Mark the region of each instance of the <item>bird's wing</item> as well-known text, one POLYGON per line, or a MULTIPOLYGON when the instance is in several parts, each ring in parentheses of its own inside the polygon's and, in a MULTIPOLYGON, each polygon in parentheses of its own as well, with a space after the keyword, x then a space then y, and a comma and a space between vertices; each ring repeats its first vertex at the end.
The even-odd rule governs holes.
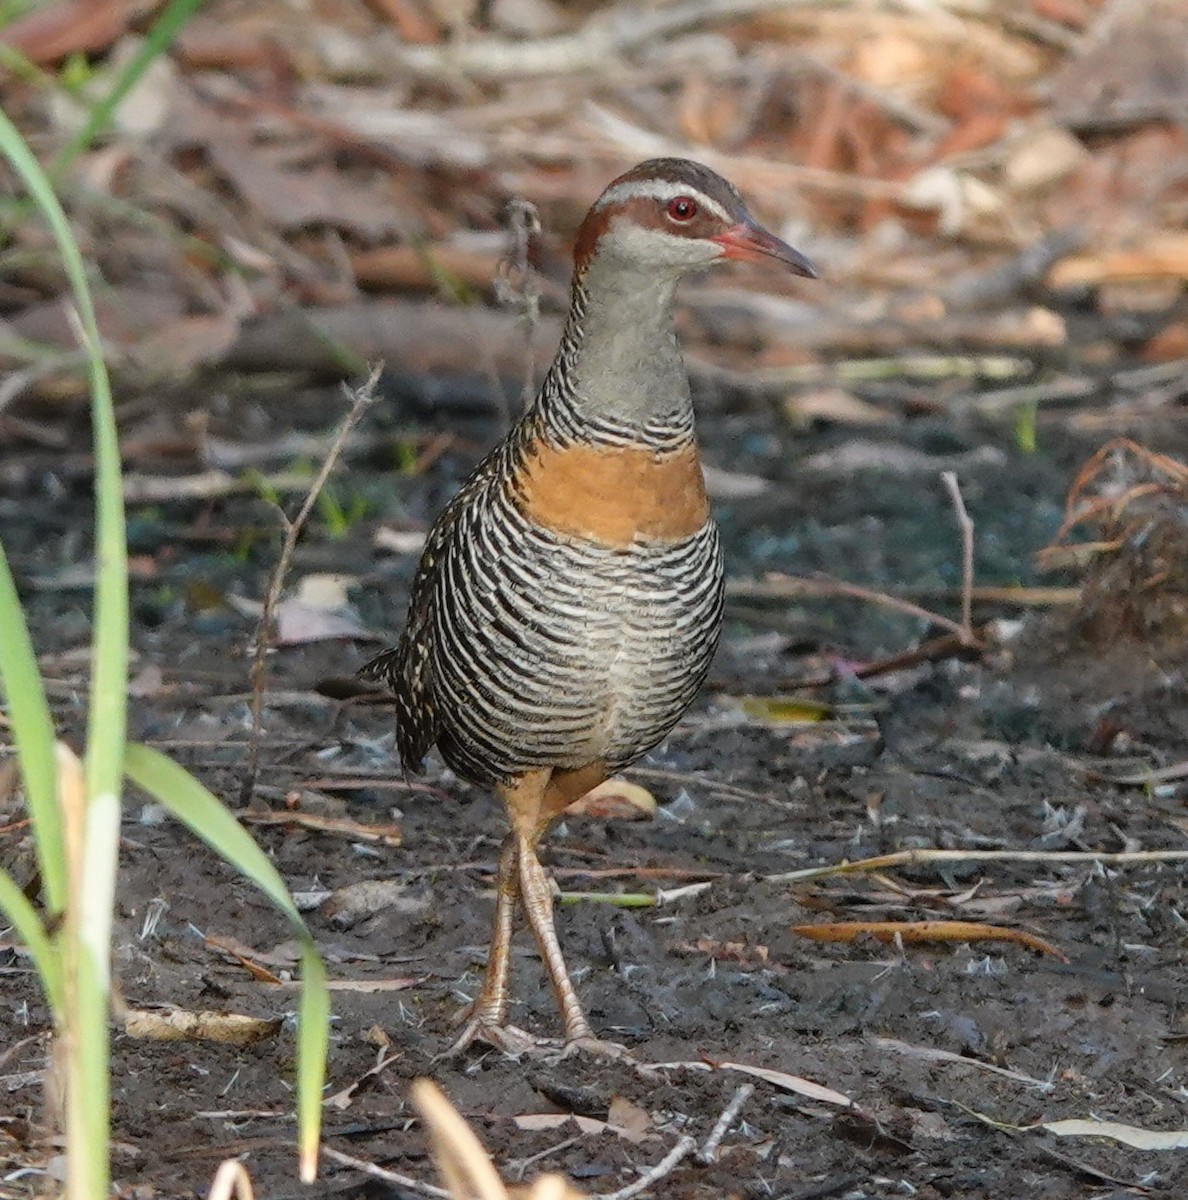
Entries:
POLYGON ((411 589, 406 627, 396 646, 377 655, 360 669, 360 676, 388 684, 396 700, 396 741, 404 770, 420 773, 425 755, 438 738, 441 722, 435 708, 432 677, 438 580, 444 563, 458 537, 464 536, 465 518, 482 499, 501 469, 501 445, 477 466, 431 527, 411 589))

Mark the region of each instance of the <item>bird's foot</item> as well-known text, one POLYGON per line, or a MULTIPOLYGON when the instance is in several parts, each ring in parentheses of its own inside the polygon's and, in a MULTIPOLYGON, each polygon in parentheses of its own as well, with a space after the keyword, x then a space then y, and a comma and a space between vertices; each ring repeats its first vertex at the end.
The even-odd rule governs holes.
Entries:
POLYGON ((435 1057, 440 1060, 459 1056, 476 1042, 484 1043, 514 1057, 540 1053, 542 1045, 556 1045, 513 1025, 493 1022, 477 1017, 472 1017, 466 1023, 460 1034, 448 1048, 435 1057))
POLYGON ((613 1061, 635 1062, 634 1057, 627 1047, 618 1043, 601 1039, 591 1033, 569 1038, 564 1044, 560 1057, 565 1058, 575 1055, 587 1055, 613 1061))
POLYGON ((598 1038, 591 1033, 572 1037, 563 1042, 556 1039, 538 1036, 511 1024, 499 1024, 473 1016, 452 1044, 435 1058, 442 1060, 458 1056, 477 1043, 484 1043, 512 1057, 525 1057, 555 1062, 577 1055, 587 1055, 607 1060, 634 1061, 630 1051, 623 1045, 598 1038))

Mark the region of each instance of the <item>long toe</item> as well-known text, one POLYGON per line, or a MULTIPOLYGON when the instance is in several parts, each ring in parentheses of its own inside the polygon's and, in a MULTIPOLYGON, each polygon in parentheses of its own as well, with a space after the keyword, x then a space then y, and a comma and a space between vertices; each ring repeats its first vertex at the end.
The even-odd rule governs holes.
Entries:
POLYGON ((448 1048, 436 1056, 437 1060, 452 1058, 462 1054, 477 1042, 493 1047, 512 1057, 545 1056, 557 1053, 559 1044, 553 1039, 541 1038, 515 1026, 507 1024, 495 1024, 480 1018, 470 1018, 460 1034, 448 1048))
POLYGON ((573 1055, 588 1055, 608 1060, 631 1062, 636 1061, 630 1050, 622 1044, 598 1038, 592 1035, 583 1035, 568 1040, 564 1045, 561 1057, 569 1057, 573 1055))

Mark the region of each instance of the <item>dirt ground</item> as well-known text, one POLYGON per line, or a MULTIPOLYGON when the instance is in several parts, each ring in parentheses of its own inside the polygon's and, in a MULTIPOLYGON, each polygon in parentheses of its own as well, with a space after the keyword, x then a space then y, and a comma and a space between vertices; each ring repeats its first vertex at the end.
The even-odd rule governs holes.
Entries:
MULTIPOLYGON (((286 825, 252 827, 307 911, 334 981, 388 981, 380 989, 335 991, 324 1144, 424 1182, 436 1181, 406 1095, 415 1076, 434 1077, 477 1130, 510 1181, 563 1170, 589 1193, 612 1193, 660 1160, 685 1132, 702 1142, 746 1075, 722 1062, 786 1071, 846 1094, 850 1111, 759 1079, 713 1165, 687 1160, 653 1189, 656 1196, 1066 1198, 1185 1194, 1188 1150, 1145 1150, 1026 1128, 1042 1121, 1094 1117, 1162 1131, 1188 1128, 1187 884, 1183 864, 958 863, 804 882, 780 880, 789 871, 915 846, 1051 851, 1188 849, 1184 785, 1118 786, 1099 776, 1188 759, 1184 644, 1085 645, 1064 610, 994 609, 1000 643, 980 660, 944 659, 861 683, 853 665, 915 645, 928 632, 922 621, 851 599, 764 602, 736 595, 710 686, 671 738, 627 776, 653 790, 661 806, 653 821, 566 820, 544 850, 563 892, 649 894, 708 884, 647 908, 578 901, 558 910, 562 943, 597 1031, 629 1046, 640 1063, 515 1061, 492 1051, 436 1062, 481 974, 502 816, 492 799, 452 780, 435 759, 424 782, 407 787, 394 762, 390 710, 344 695, 342 684, 376 646, 357 639, 279 648, 272 654, 261 798, 278 810, 293 792, 302 811, 402 826, 400 847, 286 825), (820 944, 791 932, 803 922, 936 918, 988 921, 1040 935, 1069 961, 1010 943, 820 944), (785 694, 801 679, 833 669, 838 682, 805 694, 830 706, 827 722, 785 723, 739 697, 785 694), (335 919, 317 896, 365 880, 400 880, 404 889, 370 917, 335 919), (618 1122, 648 1114, 635 1134, 518 1117, 569 1113, 618 1122)), ((921 602, 953 615, 960 563, 955 521, 938 472, 955 468, 976 527, 979 584, 1069 583, 1033 572, 1031 555, 1054 535, 1074 470, 1105 438, 1067 421, 1040 422, 1036 452, 1021 451, 1014 427, 947 419, 929 405, 877 429, 786 429, 764 405, 721 395, 707 400, 700 430, 708 464, 737 475, 714 488, 734 579, 822 572, 876 589, 923 588, 921 602), (757 495, 739 496, 737 472, 768 481, 757 495)), ((275 515, 258 496, 133 506, 134 735, 164 748, 230 800, 244 777, 250 616, 234 599, 259 600, 276 553, 275 515)), ((126 1197, 203 1194, 220 1158, 242 1156, 261 1196, 386 1195, 398 1189, 327 1157, 313 1193, 296 1182, 291 1101, 292 1027, 247 1048, 114 1037, 115 1179, 126 1197)), ((285 925, 258 896, 192 838, 131 795, 125 815, 116 963, 124 1003, 279 1017, 293 1013, 296 991, 264 984, 205 939, 225 938, 282 975, 293 961, 285 925)), ((83 723, 82 656, 88 637, 89 484, 81 419, 66 450, 6 449, 0 519, 64 730, 77 739, 83 723)), ((375 439, 346 462, 335 495, 367 507, 336 539, 319 518, 297 553, 292 576, 344 571, 365 626, 385 636, 398 631, 415 557, 374 548, 377 526, 423 527, 497 429, 477 416, 422 475, 390 469, 412 425, 395 398, 370 419, 375 439)), ((0 954, 3 1043, 0 1149, 15 1165, 53 1153, 31 1143, 42 1100, 46 1014, 27 961, 7 942, 0 954)), ((341 400, 331 391, 227 394, 214 404, 216 428, 256 440, 331 424, 341 400)), ((528 938, 520 933, 513 958, 514 1022, 541 1033, 557 1033, 557 1012, 528 938)), ((1136 431, 1149 446, 1184 455, 1188 438, 1172 421, 1136 431)), ((34 1194, 45 1180, 13 1173, 0 1196, 34 1194)), ((4 831, 0 854, 20 866, 20 835, 4 831)), ((186 396, 154 405, 184 415, 186 396)))

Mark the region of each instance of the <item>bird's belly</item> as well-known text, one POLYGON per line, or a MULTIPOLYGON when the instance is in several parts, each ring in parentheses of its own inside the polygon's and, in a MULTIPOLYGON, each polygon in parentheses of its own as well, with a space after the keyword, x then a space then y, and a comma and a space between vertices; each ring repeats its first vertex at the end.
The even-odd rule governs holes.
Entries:
POLYGON ((711 524, 681 543, 641 544, 612 552, 590 544, 542 537, 522 554, 490 561, 486 572, 459 571, 449 604, 440 605, 435 668, 438 708, 460 761, 452 765, 473 778, 505 777, 538 766, 574 767, 604 759, 612 768, 627 763, 660 741, 692 700, 705 677, 716 644, 722 609, 722 560, 716 529, 711 524))

